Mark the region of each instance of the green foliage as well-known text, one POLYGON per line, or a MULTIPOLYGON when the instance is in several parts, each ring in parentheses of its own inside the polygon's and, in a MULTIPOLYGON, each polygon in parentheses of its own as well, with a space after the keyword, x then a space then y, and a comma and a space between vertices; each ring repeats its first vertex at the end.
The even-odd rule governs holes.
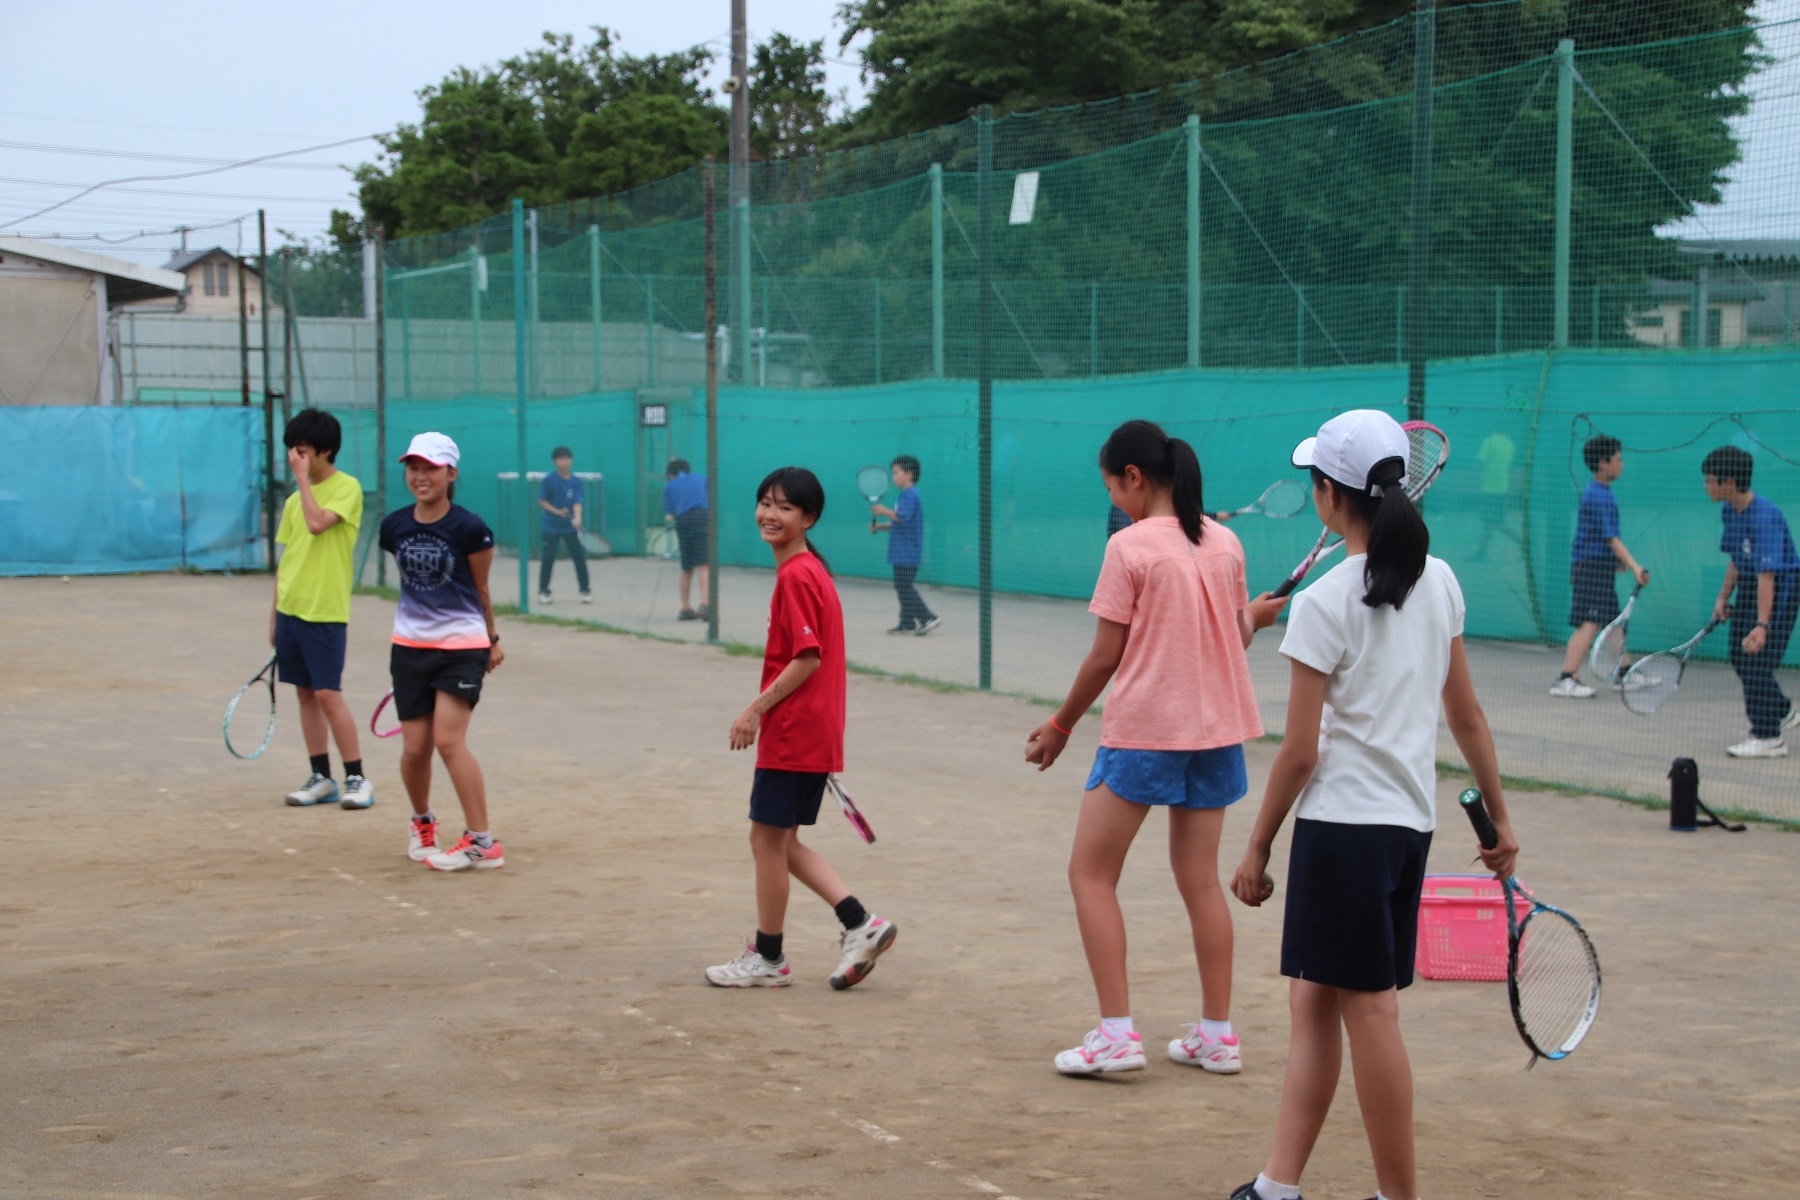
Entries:
POLYGON ((787 159, 815 154, 830 123, 835 97, 824 88, 823 40, 801 43, 778 31, 767 41, 756 46, 750 72, 749 87, 751 110, 750 145, 754 156, 764 159, 787 159))
POLYGON ((605 195, 683 171, 708 155, 721 156, 727 151, 723 112, 709 106, 704 107, 674 95, 637 93, 612 101, 598 111, 583 113, 575 124, 560 168, 563 194, 573 197, 605 195))

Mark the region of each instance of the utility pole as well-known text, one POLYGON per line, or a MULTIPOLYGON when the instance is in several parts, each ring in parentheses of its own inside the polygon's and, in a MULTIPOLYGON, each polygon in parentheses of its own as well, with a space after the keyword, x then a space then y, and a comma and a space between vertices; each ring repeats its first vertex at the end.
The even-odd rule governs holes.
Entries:
POLYGON ((264 499, 267 551, 267 559, 272 569, 276 563, 274 537, 277 530, 277 515, 275 499, 273 432, 273 398, 269 315, 270 275, 266 236, 266 214, 260 208, 257 215, 258 227, 260 318, 264 440, 264 499))
POLYGON ((1412 138, 1409 280, 1406 298, 1407 355, 1409 370, 1407 401, 1409 420, 1423 420, 1425 411, 1426 367, 1429 351, 1428 339, 1431 236, 1436 0, 1418 0, 1415 16, 1415 69, 1412 138))
MULTIPOLYGON (((372 240, 375 276, 374 303, 375 345, 375 435, 376 448, 375 483, 377 521, 384 518, 387 510, 387 493, 388 451, 386 435, 387 398, 386 365, 386 288, 384 232, 380 224, 375 224, 372 240)), ((377 587, 386 587, 386 554, 377 548, 377 587)))
MULTIPOLYGON (((733 319, 733 340, 740 365, 738 381, 747 387, 751 382, 749 345, 750 237, 749 122, 747 0, 732 0, 731 99, 729 162, 729 210, 736 225, 732 254, 736 286, 733 319)), ((715 336, 717 326, 708 326, 707 337, 715 336)), ((717 472, 709 462, 709 479, 717 472)))
MULTIPOLYGON (((708 550, 707 639, 710 644, 719 641, 719 619, 718 602, 720 583, 718 535, 718 371, 715 164, 709 155, 703 166, 704 246, 703 274, 704 278, 703 312, 704 324, 706 483, 707 494, 708 550)), ((743 0, 735 0, 737 10, 741 13, 743 0)))

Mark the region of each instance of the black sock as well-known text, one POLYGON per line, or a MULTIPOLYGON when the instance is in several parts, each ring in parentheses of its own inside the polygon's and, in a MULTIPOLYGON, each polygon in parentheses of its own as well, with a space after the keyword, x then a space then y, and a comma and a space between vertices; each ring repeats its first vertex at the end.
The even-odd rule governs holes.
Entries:
POLYGON ((325 778, 330 779, 330 763, 329 754, 310 755, 311 768, 314 773, 325 778))
POLYGON ((780 962, 782 956, 783 935, 779 933, 775 934, 768 934, 758 930, 755 936, 755 947, 757 952, 768 961, 772 963, 780 962))
POLYGON ((363 766, 361 758, 354 760, 344 760, 344 766, 347 778, 352 777, 361 777, 363 774, 363 766))
POLYGON ((853 895, 846 897, 834 906, 837 917, 847 930, 856 928, 867 920, 868 914, 863 905, 853 895))

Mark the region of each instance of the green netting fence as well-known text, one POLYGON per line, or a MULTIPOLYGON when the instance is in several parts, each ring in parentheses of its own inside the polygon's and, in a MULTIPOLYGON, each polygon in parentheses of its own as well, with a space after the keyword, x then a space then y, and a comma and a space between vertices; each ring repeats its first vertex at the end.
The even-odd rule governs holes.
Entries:
MULTIPOLYGON (((1450 432, 1454 462, 1427 504, 1435 547, 1464 582, 1478 678, 1511 773, 1605 792, 1653 798, 1676 752, 1701 760, 1704 796, 1729 808, 1800 820, 1800 782, 1783 761, 1728 758, 1746 723, 1720 634, 1710 639, 1673 716, 1637 719, 1606 688, 1591 702, 1550 699, 1568 630, 1568 558, 1586 438, 1607 432, 1628 448, 1618 491, 1627 543, 1653 573, 1631 633, 1639 653, 1681 641, 1704 624, 1725 563, 1697 464, 1713 445, 1740 444, 1757 460, 1756 488, 1800 516, 1800 345, 1796 345, 1800 160, 1788 96, 1800 65, 1800 21, 1708 29, 1717 5, 1464 4, 1214 79, 1115 101, 959 123, 853 151, 751 166, 744 197, 716 170, 717 327, 705 326, 703 168, 621 195, 500 215, 469 228, 388 244, 384 253, 386 408, 390 451, 423 427, 452 433, 466 454, 458 498, 489 517, 510 554, 537 518, 518 471, 547 469, 551 446, 570 445, 579 470, 603 473, 609 559, 593 564, 593 607, 574 608, 568 563, 553 568, 551 611, 668 637, 699 636, 676 619, 678 568, 646 554, 661 519, 662 464, 678 454, 705 471, 705 349, 717 339, 722 636, 760 643, 768 573, 749 515, 754 481, 785 462, 812 466, 831 494, 818 540, 840 574, 855 661, 874 670, 1047 697, 1060 696, 1092 632, 1083 606, 1103 552, 1107 509, 1093 459, 1108 429, 1129 416, 1155 418, 1198 445, 1213 507, 1242 505, 1284 472, 1289 448, 1331 413, 1359 405, 1423 413, 1450 432), (924 461, 926 598, 947 620, 929 639, 885 637, 895 604, 853 472, 904 452, 924 461)), ((1275 584, 1317 534, 1308 516, 1236 521, 1256 588, 1275 584)), ((1286 672, 1266 635, 1251 654, 1269 728, 1280 729, 1286 672)), ((374 413, 348 408, 347 465, 372 484, 374 413)), ((538 609, 539 567, 506 559, 500 592, 538 609)), ((316 265, 318 290, 352 273, 316 265)))

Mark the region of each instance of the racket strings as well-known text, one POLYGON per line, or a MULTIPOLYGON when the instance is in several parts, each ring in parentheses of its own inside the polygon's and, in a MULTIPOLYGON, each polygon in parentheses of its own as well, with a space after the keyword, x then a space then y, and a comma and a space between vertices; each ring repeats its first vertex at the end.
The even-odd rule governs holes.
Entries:
POLYGON ((1676 655, 1666 650, 1648 656, 1635 663, 1626 674, 1622 686, 1622 699, 1628 710, 1641 715, 1653 714, 1678 691, 1682 672, 1682 660, 1676 655))
POLYGON ((1600 636, 1598 655, 1595 661, 1600 669, 1609 676, 1615 673, 1626 652, 1626 635, 1624 627, 1618 624, 1611 624, 1600 636))
POLYGON ((1590 944, 1573 921, 1555 912, 1540 910, 1528 917, 1521 931, 1515 977, 1517 1013, 1521 1029, 1536 1049, 1547 1055, 1561 1055, 1574 1047, 1592 1020, 1599 974, 1590 944))
POLYGON ((1408 431, 1409 448, 1407 494, 1415 500, 1423 493, 1428 481, 1445 458, 1449 445, 1442 435, 1430 429, 1413 429, 1408 431))

